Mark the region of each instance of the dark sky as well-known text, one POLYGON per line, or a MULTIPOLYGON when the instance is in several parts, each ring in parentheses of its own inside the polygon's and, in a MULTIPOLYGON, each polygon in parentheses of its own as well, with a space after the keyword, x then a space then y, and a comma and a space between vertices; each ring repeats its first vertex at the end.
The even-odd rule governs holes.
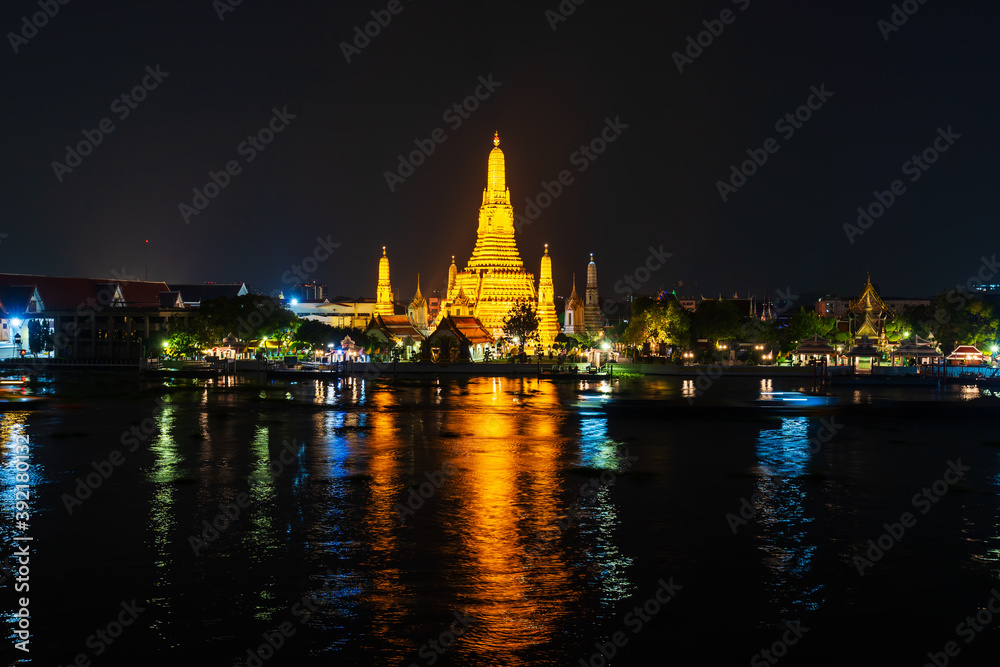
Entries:
MULTIPOLYGON (((419 271, 425 293, 444 282, 452 253, 462 267, 472 251, 493 130, 500 131, 516 213, 565 169, 574 180, 517 238, 522 258, 536 276, 543 243, 550 243, 557 295, 567 293, 573 271, 582 283, 590 251, 597 258, 602 296, 616 296, 615 282, 645 263, 652 246, 673 254, 642 286, 647 292, 682 280, 688 294, 803 292, 858 293, 868 270, 886 295, 926 295, 966 279, 997 251, 997 56, 995 34, 1000 8, 993 3, 927 1, 885 40, 877 22, 893 13, 891 2, 764 2, 760 0, 666 3, 585 1, 553 30, 545 10, 558 11, 559 2, 400 2, 400 12, 348 63, 340 47, 389 3, 245 0, 221 18, 213 1, 75 1, 69 2, 15 52, 8 33, 0 50, 4 127, 0 251, 5 272, 103 277, 118 269, 144 277, 144 240, 149 238, 149 278, 170 282, 245 281, 265 292, 273 289, 328 236, 340 246, 309 275, 337 294, 374 296, 380 247, 388 246, 394 289, 410 297, 419 271), (187 225, 178 208, 232 159, 242 171, 187 225), (779 149, 724 203, 716 185, 771 136, 779 149), (898 178, 907 190, 851 244, 844 227, 898 178), (439 127, 447 138, 392 192, 384 174, 439 127), (72 172, 57 178, 53 165, 107 117, 115 127, 72 172), (680 73, 672 56, 725 10, 732 22, 680 73), (271 121, 274 107, 296 116, 250 163, 237 147, 271 121), (903 166, 950 126, 959 137, 914 183, 903 166), (609 117, 628 126, 583 172, 572 153, 599 136, 609 117), (774 123, 807 102, 812 85, 833 93, 789 138, 774 123), (479 76, 501 83, 458 127, 442 114, 476 90, 479 76), (126 118, 116 101, 157 67, 168 74, 126 118)), ((0 11, 3 33, 22 31, 22 17, 41 11, 37 0, 7 0, 0 11)))

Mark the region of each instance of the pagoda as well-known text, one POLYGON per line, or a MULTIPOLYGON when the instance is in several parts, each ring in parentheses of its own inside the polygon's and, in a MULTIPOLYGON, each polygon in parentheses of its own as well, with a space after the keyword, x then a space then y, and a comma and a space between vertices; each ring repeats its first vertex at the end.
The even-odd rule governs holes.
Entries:
POLYGON ((453 257, 448 276, 448 289, 435 325, 448 316, 469 315, 478 319, 486 330, 498 337, 502 332, 503 320, 517 303, 528 303, 535 308, 540 319, 539 332, 542 346, 551 345, 558 330, 552 298, 551 261, 546 250, 541 263, 541 282, 537 292, 533 275, 525 270, 515 242, 514 213, 506 182, 504 153, 499 148, 499 135, 495 133, 493 139, 494 148, 490 151, 487 169, 487 184, 483 192, 478 222, 477 239, 472 255, 464 269, 458 270, 453 257))
POLYGON ((890 312, 873 287, 869 273, 865 287, 859 298, 850 305, 847 315, 851 334, 856 340, 866 337, 873 340, 878 349, 883 349, 887 343, 885 325, 890 312))
POLYGON ((383 256, 380 258, 379 263, 376 304, 374 310, 374 315, 381 315, 385 316, 394 314, 394 307, 389 272, 389 261, 386 255, 386 249, 383 245, 383 256))
POLYGON ((593 335, 600 335, 603 331, 603 317, 601 313, 599 301, 596 264, 593 257, 593 253, 591 253, 587 271, 587 281, 586 285, 584 310, 585 314, 585 325, 586 333, 593 335))
POLYGON ((546 348, 551 347, 559 333, 559 327, 555 313, 554 296, 554 290, 552 276, 551 259, 548 253, 548 244, 545 244, 545 250, 541 261, 539 282, 537 315, 539 319, 538 335, 541 347, 546 348))

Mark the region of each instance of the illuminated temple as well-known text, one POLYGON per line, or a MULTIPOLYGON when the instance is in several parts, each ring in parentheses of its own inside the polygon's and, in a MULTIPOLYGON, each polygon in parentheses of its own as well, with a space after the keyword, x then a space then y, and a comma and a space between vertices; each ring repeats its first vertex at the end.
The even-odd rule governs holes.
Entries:
POLYGON ((551 346, 558 330, 553 298, 551 262, 547 247, 541 261, 539 286, 536 291, 533 275, 525 270, 515 242, 514 213, 506 183, 504 153, 498 148, 499 136, 495 133, 493 140, 494 146, 488 157, 487 185, 484 190, 479 215, 476 246, 465 268, 459 271, 453 260, 449 270, 447 291, 434 327, 446 316, 472 316, 478 318, 486 329, 496 336, 500 335, 505 317, 518 302, 530 303, 540 317, 539 332, 541 348, 551 346))

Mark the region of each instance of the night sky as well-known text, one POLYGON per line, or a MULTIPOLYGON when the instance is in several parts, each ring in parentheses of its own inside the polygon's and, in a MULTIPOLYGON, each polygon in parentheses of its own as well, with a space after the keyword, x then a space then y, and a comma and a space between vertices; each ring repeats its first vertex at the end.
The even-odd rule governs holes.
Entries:
POLYGON ((472 252, 493 131, 499 130, 516 214, 564 169, 574 180, 517 236, 520 254, 536 277, 543 243, 550 243, 557 294, 568 294, 573 271, 582 285, 590 251, 597 259, 602 297, 616 297, 615 282, 647 261, 650 245, 673 255, 641 288, 649 292, 682 281, 685 295, 773 294, 777 290, 858 294, 868 270, 885 295, 926 296, 965 280, 999 249, 994 241, 998 148, 995 32, 1000 10, 996 4, 910 0, 906 23, 891 31, 892 2, 768 2, 749 0, 662 4, 588 0, 555 23, 559 2, 399 2, 397 15, 387 13, 388 2, 314 2, 247 0, 225 12, 225 1, 67 2, 29 40, 11 39, 39 9, 38 0, 9 0, 0 8, 3 126, 0 251, 5 272, 106 277, 114 270, 145 277, 144 239, 149 239, 148 277, 169 282, 243 281, 264 292, 278 288, 326 236, 341 245, 306 277, 328 284, 331 294, 374 297, 380 246, 388 246, 394 290, 409 299, 420 273, 424 294, 444 285, 452 253, 462 267, 472 252), (867 230, 849 240, 844 228, 897 178, 906 189, 867 230), (188 223, 178 209, 232 160, 241 171, 188 223), (724 202, 717 185, 771 137, 779 148, 724 202), (445 138, 410 176, 390 190, 385 174, 439 127, 445 138), (106 118, 115 127, 70 173, 52 166, 106 118), (959 137, 914 181, 903 165, 950 127, 959 137), (680 72, 673 56, 725 11, 730 23, 680 72), (792 135, 775 123, 808 101, 812 86, 832 93, 792 135), (262 151, 239 146, 271 122, 276 108, 294 116, 262 151), (608 119, 627 125, 593 162, 573 153, 602 134, 608 119), (392 18, 364 48, 343 54, 373 11, 392 18), (464 120, 449 109, 477 91, 481 78, 499 83, 464 120), (119 99, 145 79, 152 88, 132 110, 119 99), (157 83, 146 69, 168 73, 157 83))

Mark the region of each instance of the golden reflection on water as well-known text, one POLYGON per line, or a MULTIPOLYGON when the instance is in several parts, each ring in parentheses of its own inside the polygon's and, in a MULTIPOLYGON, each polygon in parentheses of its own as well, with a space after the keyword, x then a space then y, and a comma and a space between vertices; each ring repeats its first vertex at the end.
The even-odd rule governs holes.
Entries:
MULTIPOLYGON (((364 422, 358 424, 365 436, 368 473, 371 477, 367 514, 364 520, 364 534, 360 541, 363 551, 360 566, 369 575, 365 597, 366 606, 370 606, 373 619, 370 634, 375 643, 384 647, 392 646, 401 651, 405 650, 405 644, 398 630, 405 619, 408 610, 404 603, 413 596, 401 579, 402 572, 397 565, 399 546, 397 531, 400 521, 393 508, 400 498, 403 485, 398 457, 402 454, 400 438, 398 403, 395 393, 388 391, 370 393, 370 405, 373 410, 357 417, 364 422)), ((350 387, 352 399, 359 402, 366 401, 364 383, 358 378, 350 378, 354 381, 350 387)))
POLYGON ((457 505, 446 535, 455 550, 455 567, 448 573, 452 584, 459 588, 459 598, 470 601, 460 609, 476 619, 455 651, 511 655, 525 654, 531 647, 554 640, 561 620, 569 613, 580 593, 572 583, 571 570, 557 541, 549 547, 527 551, 537 535, 551 528, 561 517, 563 485, 559 477, 560 450, 564 445, 556 435, 559 421, 553 414, 558 403, 555 385, 546 381, 495 378, 481 382, 470 382, 461 398, 461 409, 447 414, 447 428, 462 435, 450 441, 451 460, 457 461, 458 470, 447 484, 447 492, 457 505))
POLYGON ((682 380, 682 391, 681 393, 683 398, 693 398, 697 396, 697 391, 694 380, 688 380, 684 379, 686 380, 682 380))
POLYGON ((959 395, 961 400, 968 401, 979 398, 981 394, 980 387, 974 384, 969 384, 965 385, 961 385, 959 389, 959 395))

